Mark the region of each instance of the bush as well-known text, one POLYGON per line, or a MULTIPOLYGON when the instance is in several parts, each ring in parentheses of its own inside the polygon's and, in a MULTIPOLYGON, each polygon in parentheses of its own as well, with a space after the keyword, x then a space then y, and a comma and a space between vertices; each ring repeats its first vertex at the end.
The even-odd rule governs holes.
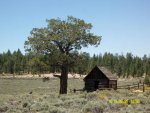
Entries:
POLYGON ((52 105, 55 105, 53 106, 60 107, 64 105, 64 102, 61 100, 58 100, 54 102, 56 103, 52 105))
POLYGON ((103 113, 103 107, 101 106, 103 106, 100 102, 96 101, 90 101, 83 107, 82 112, 85 113, 89 112, 92 113, 103 113))
POLYGON ((44 77, 43 80, 43 82, 49 81, 51 79, 48 77, 44 77))
POLYGON ((66 113, 66 110, 63 108, 56 107, 54 106, 50 106, 49 111, 49 113, 66 113))
POLYGON ((33 111, 37 111, 48 110, 49 107, 47 103, 43 102, 37 102, 35 103, 30 106, 32 112, 33 111))
POLYGON ((23 103, 22 107, 24 108, 28 106, 28 103, 23 103))
POLYGON ((144 82, 146 85, 150 85, 150 80, 148 76, 145 76, 144 81, 144 82))
POLYGON ((2 107, 0 107, 0 113, 5 112, 8 110, 8 107, 6 106, 2 107))
POLYGON ((92 100, 97 100, 98 98, 98 96, 96 92, 91 92, 93 93, 89 93, 86 95, 86 99, 91 101, 92 100))

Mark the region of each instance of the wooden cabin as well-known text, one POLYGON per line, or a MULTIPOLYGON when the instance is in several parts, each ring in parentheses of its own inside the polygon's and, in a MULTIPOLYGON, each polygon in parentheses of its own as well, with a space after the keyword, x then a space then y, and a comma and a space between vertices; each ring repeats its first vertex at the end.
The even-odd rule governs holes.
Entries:
POLYGON ((95 66, 92 70, 84 79, 85 85, 84 90, 89 91, 94 91, 101 88, 112 88, 116 90, 117 88, 117 77, 112 74, 109 70, 103 67, 101 67, 95 66))

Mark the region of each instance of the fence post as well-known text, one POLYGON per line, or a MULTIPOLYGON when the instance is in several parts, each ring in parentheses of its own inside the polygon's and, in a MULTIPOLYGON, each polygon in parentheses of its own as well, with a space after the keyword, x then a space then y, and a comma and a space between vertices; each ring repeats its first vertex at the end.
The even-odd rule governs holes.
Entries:
POLYGON ((143 83, 143 92, 145 92, 144 81, 143 83))
POLYGON ((138 90, 139 88, 139 82, 138 84, 138 90))
POLYGON ((75 92, 73 93, 76 93, 76 89, 72 90, 75 92))
POLYGON ((128 85, 128 90, 130 90, 130 85, 128 85))

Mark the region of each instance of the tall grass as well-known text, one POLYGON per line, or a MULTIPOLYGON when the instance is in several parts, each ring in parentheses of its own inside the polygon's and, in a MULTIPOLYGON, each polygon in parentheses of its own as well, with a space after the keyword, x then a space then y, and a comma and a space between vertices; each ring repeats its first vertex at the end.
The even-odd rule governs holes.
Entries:
POLYGON ((132 91, 128 90, 116 90, 118 91, 112 90, 102 90, 89 93, 85 92, 78 92, 76 93, 70 92, 70 89, 75 89, 73 88, 79 89, 83 88, 84 84, 82 80, 80 79, 69 79, 68 82, 68 94, 66 95, 59 95, 59 80, 57 79, 50 79, 49 81, 43 82, 42 79, 0 79, 0 113, 2 112, 11 113, 102 113, 100 112, 109 113, 127 113, 125 112, 132 113, 139 113, 137 112, 144 113, 149 113, 150 111, 149 107, 150 105, 150 92, 138 93, 133 93, 132 91), (110 100, 120 100, 127 99, 125 100, 135 99, 139 99, 141 103, 137 104, 124 104, 110 103, 110 100))

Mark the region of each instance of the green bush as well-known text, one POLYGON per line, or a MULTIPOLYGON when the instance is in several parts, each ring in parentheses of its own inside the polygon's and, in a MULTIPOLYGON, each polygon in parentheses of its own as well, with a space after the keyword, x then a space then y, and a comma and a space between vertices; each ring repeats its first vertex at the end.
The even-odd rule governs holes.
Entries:
POLYGON ((98 98, 98 96, 96 92, 91 92, 93 93, 89 93, 86 95, 86 99, 89 100, 97 100, 98 98))
POLYGON ((102 103, 101 103, 97 101, 90 101, 83 107, 82 112, 85 113, 89 112, 92 113, 103 113, 103 107, 102 103))
POLYGON ((49 109, 49 107, 47 103, 43 102, 36 102, 30 106, 31 111, 43 111, 44 109, 44 111, 49 109))
POLYGON ((67 110, 66 109, 53 106, 50 106, 49 111, 49 113, 66 113, 67 110))
POLYGON ((150 85, 150 79, 147 75, 146 77, 145 75, 144 82, 146 85, 150 85))
POLYGON ((64 102, 61 100, 57 100, 53 105, 57 107, 60 107, 64 105, 64 102))

